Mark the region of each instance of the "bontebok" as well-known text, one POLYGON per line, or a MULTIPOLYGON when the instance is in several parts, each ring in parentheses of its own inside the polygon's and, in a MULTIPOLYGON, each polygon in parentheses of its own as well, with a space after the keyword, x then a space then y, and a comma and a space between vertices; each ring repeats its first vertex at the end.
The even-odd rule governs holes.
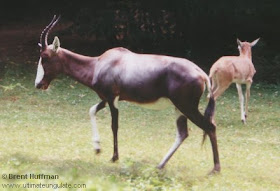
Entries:
POLYGON ((236 83, 236 85, 240 101, 241 117, 242 122, 245 123, 248 113, 248 103, 250 95, 250 88, 252 84, 254 75, 256 71, 252 62, 252 58, 251 47, 257 44, 259 38, 252 42, 241 42, 238 38, 237 41, 238 47, 240 54, 239 56, 224 56, 218 59, 213 65, 210 70, 210 77, 212 84, 212 90, 215 101, 232 83, 236 83), (244 99, 241 84, 246 84, 246 100, 245 104, 246 108, 246 111, 244 111, 244 99))
POLYGON ((112 161, 116 161, 119 157, 118 150, 118 114, 119 116, 118 102, 123 100, 136 103, 142 105, 150 105, 166 99, 176 111, 177 136, 174 144, 158 166, 158 168, 163 168, 167 162, 188 135, 187 118, 203 130, 205 134, 210 137, 214 159, 214 167, 212 172, 220 171, 220 167, 216 136, 216 127, 211 121, 214 112, 215 102, 212 93, 204 116, 199 112, 198 107, 199 101, 206 85, 208 90, 210 90, 210 80, 206 74, 195 64, 185 59, 166 56, 134 53, 124 48, 115 48, 108 50, 100 56, 94 57, 90 57, 77 54, 60 47, 59 39, 56 37, 51 45, 47 45, 47 38, 50 31, 59 20, 55 16, 50 24, 43 30, 40 40, 40 57, 35 85, 38 89, 47 89, 50 83, 59 73, 63 73, 71 77, 95 91, 101 99, 101 102, 91 107, 89 113, 91 118, 94 146, 97 153, 100 153, 100 140, 96 123, 96 113, 102 109, 108 104, 110 109, 112 120, 113 141, 114 149, 112 161))

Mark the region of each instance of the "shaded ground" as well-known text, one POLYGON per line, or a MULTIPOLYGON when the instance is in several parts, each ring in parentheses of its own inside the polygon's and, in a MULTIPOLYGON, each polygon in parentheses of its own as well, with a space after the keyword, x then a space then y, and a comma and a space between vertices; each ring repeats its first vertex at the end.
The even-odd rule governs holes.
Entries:
MULTIPOLYGON (((39 40, 41 32, 49 21, 43 21, 40 23, 35 23, 26 25, 24 24, 19 24, 7 25, 0 28, 0 45, 1 43, 0 52, 0 61, 4 61, 8 60, 21 63, 26 62, 30 62, 37 60, 39 51, 37 44, 39 40)), ((71 24, 70 23, 62 24, 57 27, 55 31, 65 30, 71 24)), ((52 37, 52 35, 49 36, 52 37)))
MULTIPOLYGON (((34 23, 26 25, 24 24, 17 24, 7 25, 0 28, 0 65, 4 66, 2 62, 9 61, 16 62, 22 64, 28 64, 27 68, 28 67, 37 63, 39 55, 39 48, 37 45, 40 39, 40 35, 42 31, 49 22, 49 20, 44 20, 39 23, 34 23)), ((48 39, 48 43, 51 44, 54 36, 58 36, 61 42, 61 46, 75 52, 86 55, 95 56, 100 54, 112 46, 108 41, 102 40, 84 39, 76 35, 71 34, 70 30, 71 30, 72 23, 65 21, 63 21, 56 26, 49 35, 48 39)))
POLYGON ((30 52, 34 52, 35 37, 36 31, 38 34, 39 30, 34 29, 34 26, 32 26, 32 31, 30 26, 10 26, 1 28, 0 33, 0 42, 1 46, 0 51, 0 59, 3 61, 7 60, 12 58, 13 61, 22 61, 23 58, 28 58, 31 56, 30 52))

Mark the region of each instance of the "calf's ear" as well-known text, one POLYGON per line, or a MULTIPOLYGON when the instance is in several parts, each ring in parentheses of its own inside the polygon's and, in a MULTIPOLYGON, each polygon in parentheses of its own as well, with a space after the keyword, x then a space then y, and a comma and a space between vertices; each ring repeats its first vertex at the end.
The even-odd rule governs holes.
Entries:
POLYGON ((240 46, 242 46, 242 42, 237 38, 237 42, 238 46, 242 47, 240 46))
POLYGON ((261 38, 259 38, 257 39, 252 42, 251 43, 251 47, 255 46, 259 40, 261 38))

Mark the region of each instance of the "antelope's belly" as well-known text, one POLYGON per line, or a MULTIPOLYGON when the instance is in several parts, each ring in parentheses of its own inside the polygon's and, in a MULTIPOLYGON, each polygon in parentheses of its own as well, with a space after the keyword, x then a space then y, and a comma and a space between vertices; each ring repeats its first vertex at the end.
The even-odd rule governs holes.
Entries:
POLYGON ((234 78, 233 81, 233 83, 246 84, 247 82, 248 81, 244 78, 234 78))
POLYGON ((141 107, 154 110, 161 110, 174 107, 172 101, 171 103, 170 99, 166 98, 160 98, 154 102, 149 103, 145 103, 131 102, 129 103, 132 103, 141 107))

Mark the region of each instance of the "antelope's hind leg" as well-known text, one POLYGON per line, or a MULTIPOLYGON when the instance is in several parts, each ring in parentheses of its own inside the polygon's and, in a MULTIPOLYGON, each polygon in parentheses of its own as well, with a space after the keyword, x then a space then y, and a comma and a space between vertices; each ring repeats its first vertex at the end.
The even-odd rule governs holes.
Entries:
POLYGON ((191 110, 187 113, 186 114, 189 120, 199 127, 209 136, 211 143, 213 155, 214 164, 214 168, 210 172, 209 174, 214 174, 220 172, 221 169, 220 164, 218 149, 216 133, 216 127, 212 122, 207 119, 200 113, 198 109, 194 109, 193 107, 193 110, 191 110))
POLYGON ((119 113, 118 110, 118 106, 119 96, 116 96, 113 101, 108 102, 110 109, 112 119, 112 123, 113 139, 113 143, 114 149, 113 156, 111 160, 113 162, 117 161, 119 159, 118 148, 118 117, 119 113))
POLYGON ((100 138, 96 122, 96 116, 97 112, 104 108, 106 104, 106 102, 104 101, 101 102, 95 105, 90 108, 89 113, 91 121, 92 127, 93 141, 93 145, 95 149, 96 153, 96 154, 100 153, 100 138))
POLYGON ((182 143, 188 136, 187 118, 176 109, 177 116, 178 116, 176 121, 177 127, 177 132, 175 141, 173 145, 165 156, 162 160, 158 166, 159 170, 160 169, 164 168, 165 165, 172 156, 182 143))
POLYGON ((214 96, 214 98, 215 100, 224 93, 225 90, 228 89, 232 82, 232 81, 231 77, 230 77, 223 73, 216 73, 212 78, 212 92, 214 96))

